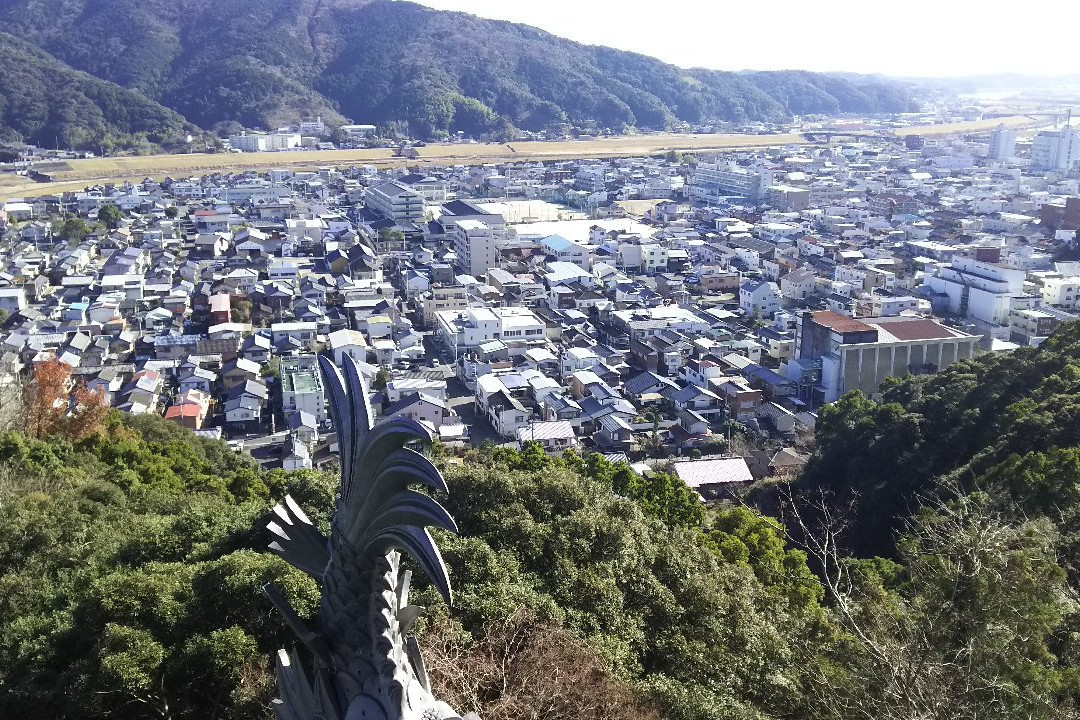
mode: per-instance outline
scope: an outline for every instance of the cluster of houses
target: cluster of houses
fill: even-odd
[[[704,495],[796,466],[805,459],[791,448],[799,431],[813,428],[816,409],[855,389],[873,396],[887,377],[935,372],[976,355],[1040,343],[1059,323],[1079,317],[1080,258],[1080,176],[1075,168],[1036,168],[1015,138],[1007,154],[994,135],[896,140],[870,138],[681,160],[636,158],[450,167],[414,172],[365,167],[219,175],[112,186],[1,203],[0,383],[15,384],[38,362],[55,357],[71,366],[75,377],[125,413],[154,413],[203,434],[239,439],[287,469],[312,467],[329,454],[334,439],[316,356],[355,360],[373,388],[373,404],[384,416],[414,417],[448,444],[537,442],[552,453],[583,448],[634,461],[646,455],[681,455],[677,473]],[[725,453],[733,429],[759,438],[758,450],[739,457],[707,457]],[[104,206],[116,206],[124,216],[106,228]],[[89,233],[72,232],[70,218],[82,218]]]

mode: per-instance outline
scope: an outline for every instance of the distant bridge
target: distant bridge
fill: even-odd
[[[808,143],[827,143],[838,137],[842,138],[861,139],[859,138],[872,139],[879,139],[901,140],[890,132],[851,130],[853,131],[833,130],[823,130],[819,131],[808,131],[800,134]]]

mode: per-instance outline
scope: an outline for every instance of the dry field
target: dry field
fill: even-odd
[[[581,141],[435,145],[418,148],[419,159],[395,158],[391,149],[274,152],[270,153],[181,154],[134,157],[98,158],[69,161],[52,170],[42,165],[41,171],[52,174],[55,182],[37,183],[18,176],[0,175],[0,199],[35,196],[81,190],[90,184],[136,182],[145,178],[186,177],[214,173],[278,168],[299,169],[367,164],[382,168],[408,165],[421,167],[531,160],[535,161],[655,155],[670,152],[706,152],[805,144],[806,140],[799,134],[754,135],[744,134],[658,134],[615,137]],[[898,136],[916,133],[928,135],[957,134],[989,129],[1002,122],[1015,127],[1035,125],[1039,122],[1025,115],[992,120],[894,129],[893,133]]]
[[[138,181],[144,178],[183,177],[226,171],[265,170],[273,168],[310,169],[326,166],[369,164],[378,167],[471,164],[520,160],[554,160],[579,158],[654,155],[671,151],[700,151],[779,146],[806,142],[799,135],[742,135],[738,134],[694,135],[664,134],[617,137],[583,141],[549,142],[520,142],[505,144],[472,144],[430,145],[418,148],[419,159],[395,158],[391,149],[268,152],[262,153],[186,154],[82,159],[65,162],[63,169],[52,171],[45,165],[40,168],[55,177],[55,182],[40,184],[20,178],[0,180],[0,192],[7,194],[50,194],[69,189],[73,182],[80,189],[88,184],[108,182]]]
[[[930,136],[955,135],[992,130],[1000,124],[1017,129],[1036,126],[1045,122],[1045,118],[1041,118],[1035,115],[1016,115],[1007,117],[933,125],[915,126],[894,129],[893,134],[897,136],[916,135]]]
[[[647,200],[621,200],[614,203],[630,216],[634,218],[641,218],[658,204],[665,201],[660,199],[651,199]]]

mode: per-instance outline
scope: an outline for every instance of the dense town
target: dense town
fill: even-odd
[[[70,386],[97,392],[107,405],[130,414],[155,413],[205,436],[220,437],[270,467],[311,468],[329,460],[334,439],[317,358],[354,359],[373,390],[372,403],[381,416],[406,416],[422,422],[447,446],[537,443],[552,454],[575,448],[635,462],[674,456],[677,475],[706,498],[767,476],[794,471],[807,459],[799,438],[814,426],[818,409],[857,389],[873,397],[887,378],[936,372],[978,354],[1038,345],[1061,322],[1079,318],[1080,137],[1065,124],[1026,134],[1007,128],[961,137],[835,137],[822,144],[708,155],[379,170],[365,166],[166,179],[0,203],[0,315],[4,315],[0,377],[5,401],[15,399],[35,366],[56,361],[70,367]]]

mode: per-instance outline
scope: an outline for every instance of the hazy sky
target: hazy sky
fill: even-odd
[[[1006,3],[1002,0],[904,0],[898,3],[875,0],[775,0],[734,2],[719,0],[417,0],[433,8],[466,11],[480,16],[526,23],[573,40],[649,54],[679,66],[724,69],[796,69],[932,76],[950,76],[1005,72],[1050,75],[1080,72],[1080,0],[1056,0],[1028,3]]]

